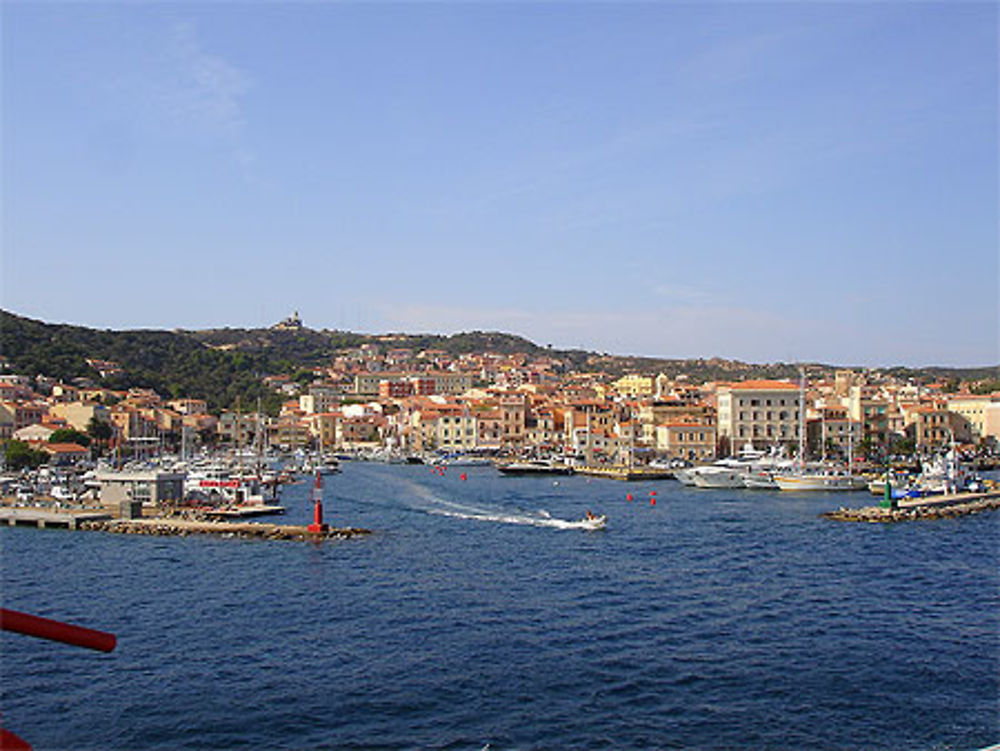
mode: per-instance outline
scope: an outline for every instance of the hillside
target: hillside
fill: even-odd
[[[193,337],[182,333],[143,330],[125,331],[98,330],[62,324],[48,324],[0,311],[0,353],[6,360],[10,371],[31,376],[43,375],[67,382],[82,378],[108,388],[149,387],[168,398],[193,397],[206,399],[213,410],[229,407],[238,396],[249,402],[259,397],[275,402],[274,397],[260,384],[260,376],[270,372],[269,360],[242,352],[227,352],[212,350]],[[124,373],[103,379],[87,362],[87,358],[114,361],[123,367]]]
[[[570,371],[604,373],[612,377],[628,373],[686,375],[694,382],[759,378],[797,378],[799,363],[752,364],[718,358],[704,359],[670,359],[620,356],[542,347],[520,336],[505,333],[474,331],[451,335],[403,334],[366,335],[337,331],[317,331],[309,329],[221,329],[194,331],[100,330],[63,324],[49,324],[0,311],[0,350],[9,371],[32,376],[42,375],[68,382],[82,378],[109,388],[148,387],[169,398],[194,397],[206,399],[214,412],[233,405],[237,397],[250,404],[260,396],[269,412],[275,411],[281,399],[261,385],[263,375],[291,374],[327,364],[336,353],[368,343],[380,345],[383,349],[440,350],[453,356],[471,352],[518,353],[556,358]],[[991,383],[997,379],[998,368],[897,368],[880,371],[895,378],[956,383],[961,380]],[[125,372],[102,379],[86,359],[114,360]],[[807,363],[810,378],[832,374],[837,366]]]

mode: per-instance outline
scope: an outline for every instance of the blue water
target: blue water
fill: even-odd
[[[502,477],[489,467],[433,475],[427,467],[349,464],[326,485],[327,520],[376,530],[370,538],[315,544],[196,537],[156,538],[21,528],[1,530],[3,606],[115,632],[119,648],[107,655],[8,633],[1,635],[3,723],[41,749],[481,749],[891,749],[975,749],[1000,741],[1000,513],[890,526],[836,523],[817,518],[823,510],[871,502],[871,496],[694,490],[669,481],[625,485],[605,480]],[[308,483],[283,489],[289,524],[311,521]],[[567,528],[589,508],[609,514],[609,529],[599,533]]]

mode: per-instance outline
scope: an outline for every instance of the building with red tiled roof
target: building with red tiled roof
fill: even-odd
[[[779,444],[797,444],[799,439],[801,401],[798,386],[789,382],[768,380],[752,380],[724,385],[719,384],[716,394],[718,433],[720,439],[725,439],[730,454],[750,443],[760,449]]]
[[[60,465],[71,464],[89,459],[90,454],[88,448],[74,443],[47,443],[38,445],[40,449],[51,456],[50,463]]]

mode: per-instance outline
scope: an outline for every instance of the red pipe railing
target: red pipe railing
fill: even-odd
[[[110,653],[116,647],[117,637],[113,634],[83,627],[7,609],[0,608],[0,630],[11,631],[27,635]]]
[[[9,631],[105,652],[111,652],[116,646],[116,636],[113,634],[7,609],[0,608],[0,630]],[[13,732],[0,727],[0,751],[31,751],[31,746]]]

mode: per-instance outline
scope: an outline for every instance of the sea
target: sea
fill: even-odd
[[[7,632],[1,635],[2,723],[37,749],[463,749],[786,749],[927,751],[980,749],[1000,741],[1000,513],[888,525],[833,522],[819,517],[824,510],[875,503],[872,495],[693,489],[671,480],[629,483],[579,476],[507,477],[490,467],[453,468],[344,462],[341,473],[326,478],[323,498],[328,523],[372,529],[372,536],[315,543],[196,536],[151,537],[25,528],[0,528],[3,606],[117,634],[118,647],[108,655]],[[283,487],[284,523],[312,521],[311,482]],[[607,529],[588,532],[578,523],[587,510],[608,515]]]

